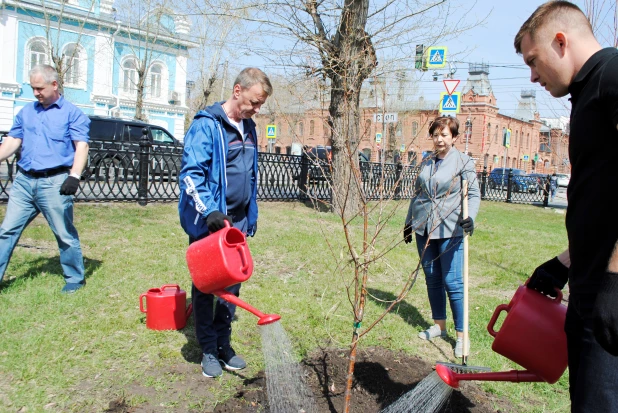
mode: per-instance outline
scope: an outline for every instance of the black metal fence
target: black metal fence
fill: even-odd
[[[137,147],[120,149],[93,145],[90,150],[88,165],[82,176],[82,183],[76,197],[77,201],[136,201],[142,205],[154,201],[173,201],[179,198],[178,178],[181,164],[182,148],[157,145],[144,138]],[[310,199],[331,200],[331,165],[325,161],[313,159],[307,156],[258,153],[258,200],[263,201],[304,201]],[[478,172],[482,200],[516,203],[541,203],[548,205],[549,178],[513,175],[512,170],[503,176],[485,172]],[[418,168],[397,164],[388,164],[361,162],[359,168],[363,192],[367,200],[392,199],[411,199]],[[0,164],[0,202],[7,202],[11,186],[16,173],[16,156]]]

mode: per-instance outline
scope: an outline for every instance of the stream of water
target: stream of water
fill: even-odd
[[[452,388],[445,383],[438,375],[435,371],[418,383],[415,388],[409,391],[388,407],[381,411],[381,413],[436,413],[443,407],[448,400],[452,392]]]
[[[317,413],[317,409],[311,392],[306,384],[303,372],[296,358],[290,341],[283,327],[280,322],[275,322],[260,327],[262,339],[262,346],[265,362],[265,372],[269,409],[270,413]]]

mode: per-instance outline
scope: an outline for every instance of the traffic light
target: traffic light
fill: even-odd
[[[511,129],[503,128],[503,146],[507,148],[509,148],[510,147]]]
[[[420,45],[416,45],[415,60],[415,69],[423,70],[427,70],[426,66],[424,65],[424,61],[423,57],[425,49],[423,44]]]

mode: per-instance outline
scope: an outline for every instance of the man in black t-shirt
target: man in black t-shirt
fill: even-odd
[[[571,166],[571,176],[567,193],[568,203],[566,221],[568,249],[540,266],[534,272],[527,286],[545,294],[556,295],[554,288],[563,288],[568,280],[570,293],[565,328],[567,338],[571,407],[572,412],[618,412],[618,221],[615,217],[618,207],[618,203],[611,194],[618,186],[618,171],[615,166],[618,153],[618,50],[610,48],[603,49],[595,38],[589,21],[578,7],[566,1],[551,1],[540,6],[522,26],[515,39],[515,47],[531,70],[531,81],[540,84],[555,98],[571,94],[571,108],[569,154]]]

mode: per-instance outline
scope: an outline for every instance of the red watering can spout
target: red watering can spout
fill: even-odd
[[[502,372],[474,373],[459,373],[452,371],[449,367],[440,364],[436,366],[436,372],[445,383],[454,388],[458,388],[460,380],[527,382],[546,382],[552,385],[561,377],[567,366],[567,348],[564,327],[566,315],[566,307],[561,304],[562,293],[558,290],[556,299],[552,299],[522,284],[518,289],[509,304],[502,304],[497,307],[487,327],[489,334],[495,338],[491,349],[521,366],[526,370],[514,370]],[[500,330],[496,331],[495,325],[501,312],[507,313]]]
[[[264,325],[273,323],[281,319],[280,315],[274,314],[265,314],[256,309],[233,294],[225,290],[216,290],[211,293],[252,313],[259,318],[258,325]]]
[[[492,381],[503,381],[519,383],[522,382],[544,382],[544,380],[532,372],[525,370],[521,371],[515,370],[500,372],[474,373],[456,373],[446,366],[441,364],[436,364],[436,371],[440,378],[449,386],[455,388],[459,388],[459,382],[463,380]]]

